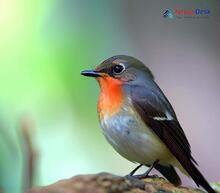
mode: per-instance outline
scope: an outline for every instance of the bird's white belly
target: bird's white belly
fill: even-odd
[[[160,162],[165,164],[170,162],[173,157],[170,152],[167,148],[162,142],[144,123],[138,116],[137,114],[130,112],[122,112],[116,114],[111,117],[105,117],[101,120],[101,124],[103,132],[108,141],[114,148],[117,152],[127,159],[133,162],[136,162],[148,165],[151,165],[155,160],[160,160]]]

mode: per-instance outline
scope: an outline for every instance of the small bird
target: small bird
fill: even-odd
[[[177,186],[181,184],[181,180],[175,170],[175,167],[179,168],[185,175],[190,176],[198,186],[202,186],[208,193],[215,193],[204,177],[196,167],[197,163],[191,154],[191,147],[172,107],[170,103],[162,91],[156,83],[153,75],[149,68],[144,65],[141,61],[133,57],[124,55],[118,55],[110,58],[101,63],[95,70],[86,70],[81,72],[82,75],[96,78],[100,86],[101,91],[98,102],[98,110],[99,118],[103,133],[107,140],[117,152],[127,159],[135,163],[141,164],[131,172],[130,175],[139,178],[144,178],[149,176],[150,171],[154,168],[157,170],[172,183]],[[150,167],[144,174],[138,175],[133,174],[143,165]]]

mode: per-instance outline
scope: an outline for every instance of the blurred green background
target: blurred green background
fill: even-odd
[[[98,86],[95,80],[88,80],[80,75],[81,70],[94,68],[99,63],[106,58],[117,53],[125,53],[130,51],[131,47],[119,19],[120,11],[117,1],[99,0],[94,1],[42,0],[33,1],[27,0],[0,0],[0,91],[0,121],[1,126],[0,145],[0,188],[6,192],[14,193],[22,191],[26,183],[25,175],[28,160],[26,155],[24,138],[22,133],[23,121],[27,122],[31,137],[36,153],[35,157],[34,184],[39,185],[49,184],[59,179],[83,173],[92,173],[111,170],[117,173],[128,165],[127,161],[117,155],[105,141],[100,132],[96,110],[98,91]],[[116,159],[125,163],[115,165]]]
[[[217,180],[216,165],[219,165],[220,157],[215,157],[219,152],[218,145],[220,145],[218,128],[219,102],[219,73],[219,32],[219,1],[184,1],[180,3],[176,1],[114,0],[8,0],[0,0],[0,192],[11,193],[18,193],[33,185],[44,185],[52,183],[60,179],[67,178],[77,174],[94,173],[105,171],[125,175],[135,166],[121,157],[107,143],[102,135],[98,121],[96,106],[98,94],[98,84],[93,80],[81,76],[80,71],[87,69],[92,69],[103,60],[113,55],[124,54],[135,56],[147,63],[156,75],[158,82],[168,95],[183,123],[186,133],[196,150],[196,156],[200,161],[202,170],[209,174],[209,179]],[[198,6],[212,10],[211,18],[207,19],[172,21],[166,20],[161,16],[166,8],[194,8]],[[208,128],[217,130],[214,135],[203,133],[198,138],[198,131],[202,133]],[[202,104],[208,114],[204,115],[200,108]],[[214,154],[215,158],[209,163],[205,158],[211,158]],[[207,146],[203,147],[205,141],[213,141]],[[207,150],[213,145],[212,151]],[[213,103],[208,100],[212,98]],[[200,119],[202,115],[204,122]]]

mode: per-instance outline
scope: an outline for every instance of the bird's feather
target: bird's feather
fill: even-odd
[[[197,185],[200,185],[206,189],[209,193],[214,193],[214,191],[199,171],[194,164],[197,164],[191,154],[191,149],[188,141],[177,119],[172,107],[160,89],[151,89],[151,87],[140,86],[136,85],[132,85],[130,88],[130,95],[134,106],[136,110],[139,114],[146,125],[148,125],[167,147],[180,163],[187,172],[190,175]],[[173,118],[171,119],[161,119],[163,120],[154,119],[154,117],[167,117],[167,114]]]
[[[165,166],[160,164],[156,164],[155,167],[155,169],[159,171],[162,175],[168,179],[169,181],[170,182],[176,186],[182,185],[181,184],[181,180],[176,171],[174,167],[170,165],[169,166]]]
[[[165,138],[165,134],[167,133],[174,138],[176,142],[181,148],[185,153],[186,155],[190,156],[191,159],[194,160],[191,155],[191,148],[189,143],[182,128],[181,127],[177,119],[172,107],[169,102],[165,97],[163,93],[159,90],[156,92],[152,89],[141,86],[132,86],[131,91],[131,96],[133,104],[135,108],[141,116],[145,123],[153,129],[156,134],[161,138]],[[173,118],[171,119],[167,119],[167,114]],[[158,130],[154,130],[155,126]],[[157,117],[157,119],[154,118]]]

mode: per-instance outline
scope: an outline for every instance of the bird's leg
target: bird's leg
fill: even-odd
[[[141,167],[144,165],[142,164],[139,165],[133,170],[127,175],[129,176],[133,176],[136,171]]]
[[[149,168],[144,174],[137,175],[133,175],[133,177],[140,179],[144,179],[145,178],[150,177],[149,174],[151,171],[159,161],[160,160],[156,160]],[[151,176],[154,177],[154,176],[155,175]]]

